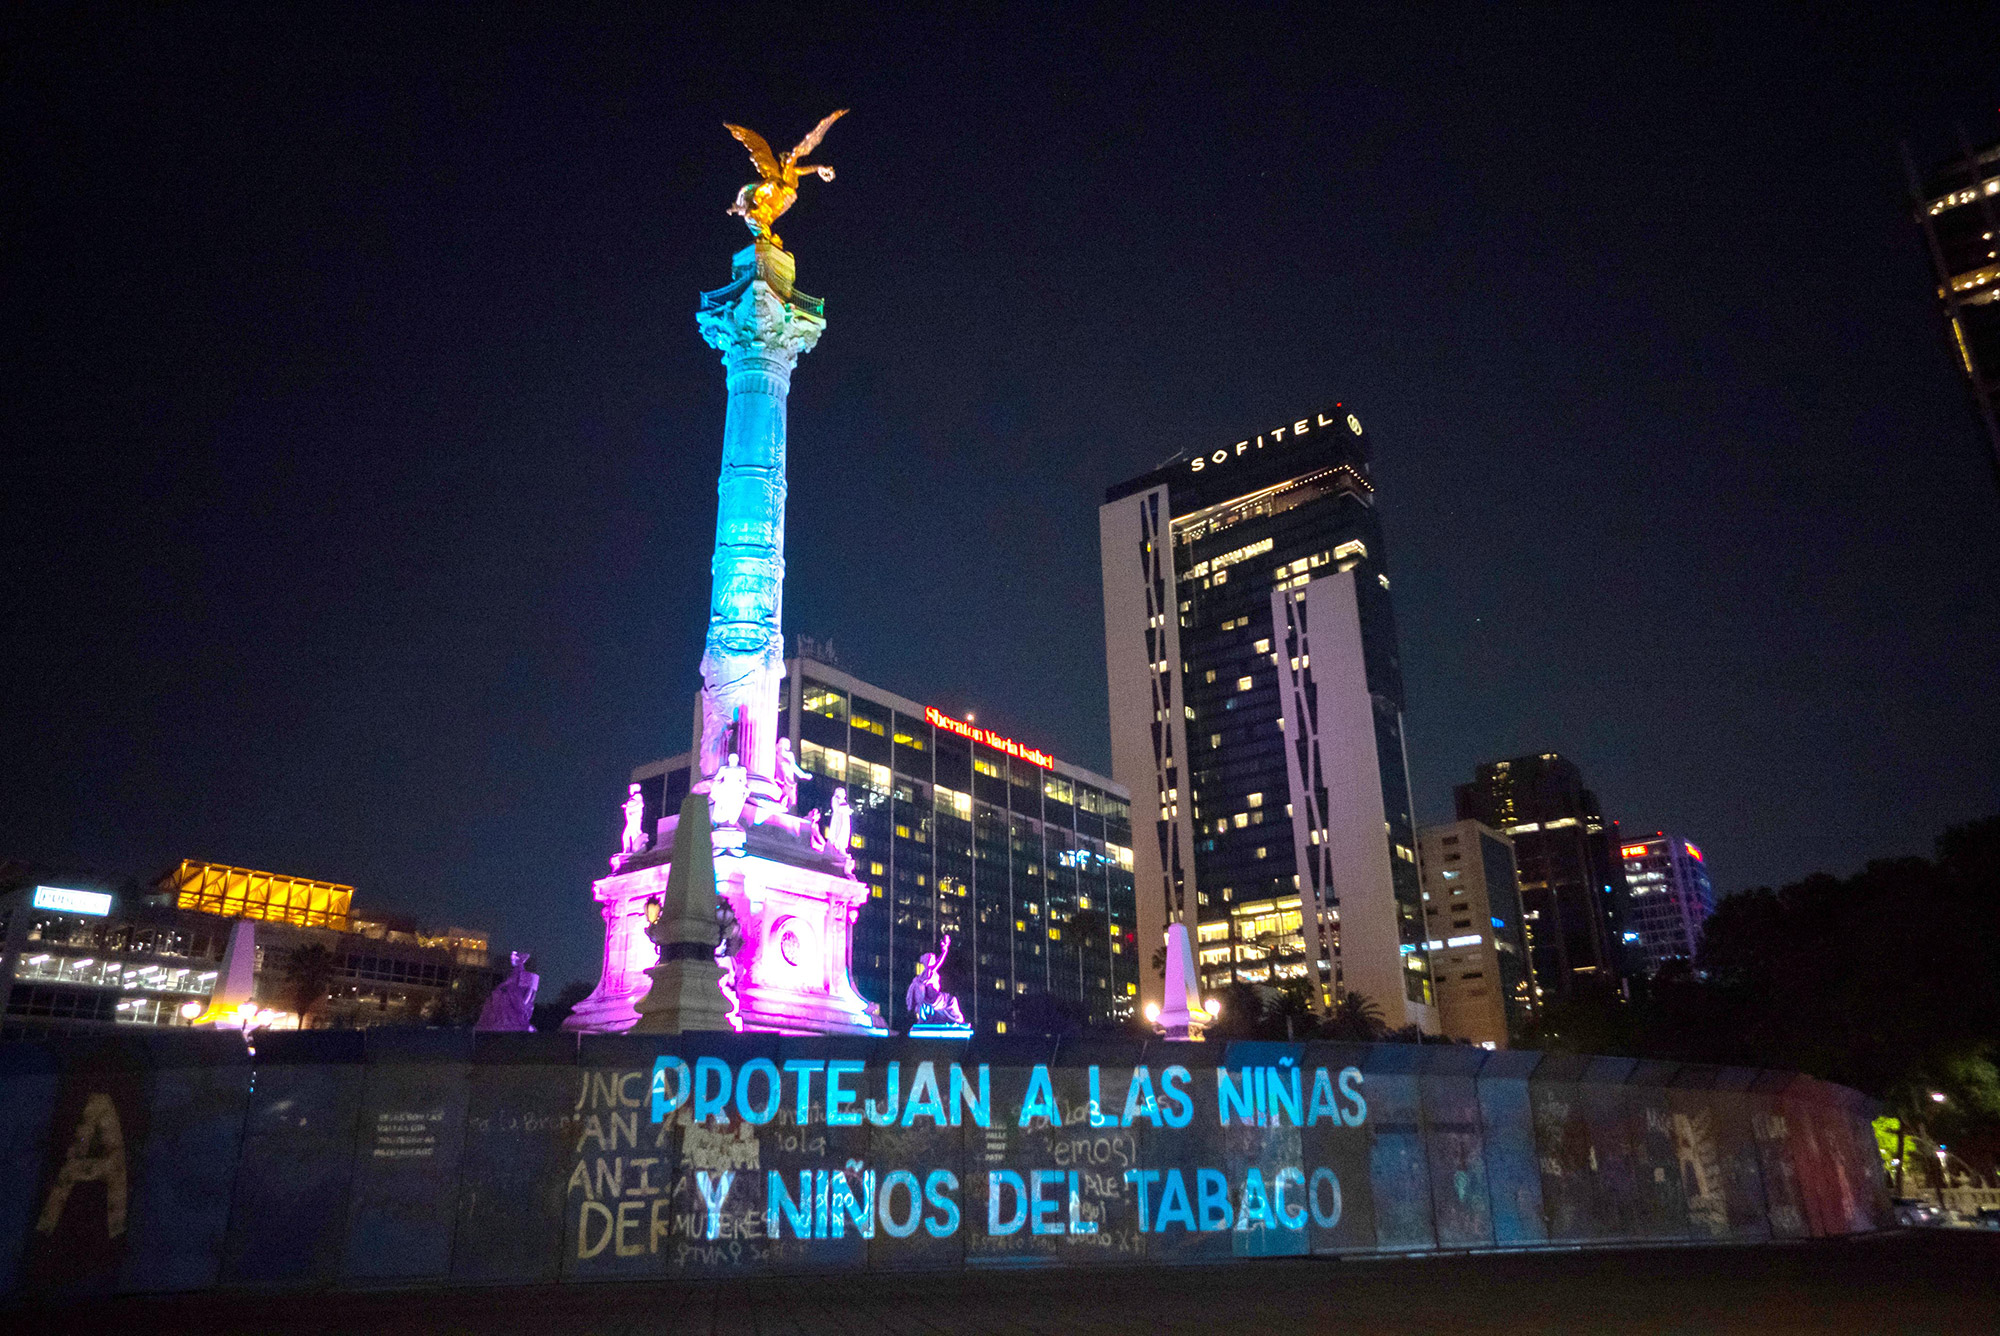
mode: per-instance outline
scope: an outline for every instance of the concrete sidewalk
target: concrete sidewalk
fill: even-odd
[[[320,1333],[480,1333],[484,1336],[638,1336],[642,1333],[866,1334],[879,1333],[1259,1333],[1270,1336],[1460,1333],[1967,1333],[2000,1331],[2000,1232],[1928,1231],[1761,1247],[1647,1249],[1337,1261],[1300,1259],[1212,1268],[977,1272],[706,1283],[141,1298],[0,1313],[0,1326],[13,1332],[258,1333],[310,1336]]]

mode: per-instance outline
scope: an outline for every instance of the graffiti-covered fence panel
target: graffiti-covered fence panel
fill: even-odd
[[[0,1271],[9,1292],[48,1298],[93,1293],[396,1284],[510,1284],[834,1271],[1207,1262],[1290,1255],[1808,1236],[1873,1229],[1887,1208],[1862,1096],[1792,1074],[1414,1045],[813,1039],[750,1035],[629,1036],[487,1035],[435,1030],[272,1035],[167,1034],[0,1047]]]

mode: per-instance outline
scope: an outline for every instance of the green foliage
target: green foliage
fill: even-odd
[[[1379,1004],[1362,992],[1346,991],[1324,1018],[1314,1012],[1309,985],[1302,980],[1279,985],[1264,985],[1239,982],[1230,984],[1217,995],[1223,1009],[1220,1019],[1206,1027],[1206,1034],[1214,1040],[1252,1039],[1302,1042],[1317,1039],[1362,1042],[1398,1041],[1419,1042],[1414,1027],[1393,1033],[1387,1030]]]
[[[1387,1030],[1380,1006],[1367,994],[1349,989],[1338,1000],[1327,1019],[1325,1027],[1327,1038],[1359,1042],[1369,1042],[1381,1038]]]
[[[1899,1118],[1885,1114],[1873,1120],[1872,1126],[1878,1151],[1881,1157],[1885,1174],[1893,1175],[1902,1150],[1902,1124]]]
[[[291,1008],[301,1019],[301,1025],[306,1024],[311,1010],[329,994],[336,977],[336,962],[332,952],[325,946],[318,943],[307,943],[291,949],[284,957],[283,974],[283,993]]]
[[[538,1002],[532,1010],[532,1026],[538,1032],[551,1032],[559,1030],[563,1021],[570,1015],[576,1005],[586,998],[592,990],[592,985],[584,981],[573,979],[563,985],[551,1000]]]
[[[1665,973],[1634,991],[1632,1001],[1588,1001],[1549,1005],[1520,1039],[1525,1047],[1792,1069],[1852,1086],[1883,1099],[1892,1111],[1942,1137],[2000,1124],[2000,816],[1953,829],[1938,840],[1936,857],[1874,862],[1850,878],[1819,875],[1775,891],[1763,888],[1727,897],[1706,925],[1698,972]]]

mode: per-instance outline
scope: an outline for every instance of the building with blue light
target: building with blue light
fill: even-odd
[[[1702,849],[1683,839],[1658,832],[1652,838],[1621,843],[1620,851],[1627,887],[1626,943],[1628,958],[1635,968],[1651,975],[1672,960],[1692,965],[1698,954],[1705,920],[1714,912],[1715,896]]]
[[[948,932],[952,940],[943,975],[977,1032],[1039,1032],[1053,1024],[1119,1024],[1132,1017],[1139,991],[1130,804],[1123,786],[1040,750],[866,682],[829,664],[803,656],[786,659],[777,729],[800,765],[797,808],[827,813],[836,788],[844,787],[852,805],[851,850],[869,894],[854,924],[852,966],[857,987],[898,1030],[908,1025],[903,996],[920,959]],[[691,783],[691,754],[638,767],[631,775],[645,799],[647,829],[678,808]]]
[[[255,928],[254,1003],[314,1029],[468,1022],[496,980],[486,932],[458,927],[427,928],[404,916],[351,910],[351,886],[186,859],[156,883],[19,864],[0,868],[0,980],[6,984],[0,1038],[29,1038],[77,1030],[186,1026],[212,999],[236,922],[249,919]],[[302,946],[321,946],[330,954],[325,993],[297,1019],[298,989],[287,968],[290,953]]]

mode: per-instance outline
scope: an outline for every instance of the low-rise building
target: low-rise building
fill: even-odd
[[[303,1021],[312,1027],[357,1028],[385,1024],[468,1023],[496,978],[485,934],[457,927],[430,932],[409,919],[352,911],[353,887],[189,860],[151,886],[116,878],[13,867],[0,883],[0,974],[8,983],[0,1036],[15,1038],[69,1029],[125,1025],[180,1026],[202,1014],[215,994],[234,925],[248,919],[254,928],[254,1005],[283,1024],[297,1024],[301,992],[320,992]],[[325,960],[308,972],[294,969],[294,951],[313,944],[325,949]]]
[[[1443,1035],[1494,1049],[1507,1047],[1509,1034],[1531,1016],[1535,1006],[1529,934],[1533,926],[1524,921],[1513,844],[1504,834],[1470,819],[1420,829],[1419,854],[1431,970],[1436,986]]]

